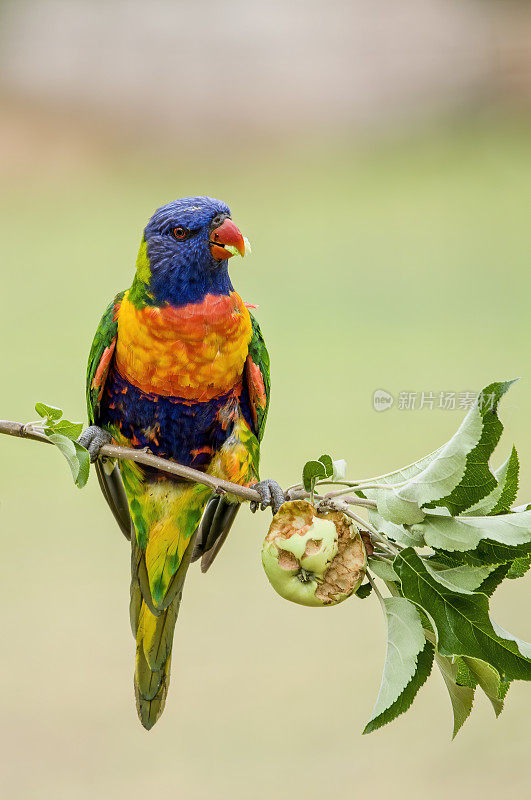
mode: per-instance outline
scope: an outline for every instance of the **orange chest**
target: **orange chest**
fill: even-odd
[[[138,310],[128,299],[128,292],[124,296],[118,315],[118,335],[114,361],[122,376],[144,392],[197,401],[207,401],[227,392],[240,383],[252,333],[250,315],[238,294],[232,291],[228,296],[207,295],[202,302],[178,308],[169,307],[161,308],[147,306]]]

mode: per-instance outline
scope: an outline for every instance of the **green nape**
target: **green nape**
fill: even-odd
[[[136,263],[136,273],[131,287],[128,294],[128,300],[137,308],[143,308],[148,305],[153,305],[154,301],[153,296],[149,293],[148,288],[151,278],[151,268],[147,248],[147,244],[144,235],[141,241]]]

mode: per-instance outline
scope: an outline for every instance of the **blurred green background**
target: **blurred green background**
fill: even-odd
[[[529,345],[531,140],[524,95],[508,103],[509,92],[480,105],[471,103],[417,122],[412,111],[408,125],[374,122],[369,129],[351,122],[321,133],[293,121],[287,134],[233,136],[226,125],[219,136],[182,134],[167,121],[164,136],[144,132],[136,138],[124,116],[108,117],[91,101],[82,112],[66,99],[32,96],[13,84],[4,86],[5,124],[1,135],[2,347],[2,418],[32,420],[37,399],[62,406],[70,419],[84,419],[84,378],[87,353],[101,312],[114,293],[129,284],[143,225],[156,206],[187,194],[208,194],[228,201],[237,224],[253,243],[252,257],[231,265],[234,285],[247,302],[254,303],[272,358],[273,395],[261,471],[285,484],[297,481],[302,463],[324,451],[348,461],[350,476],[371,476],[408,463],[441,445],[461,423],[463,410],[373,410],[372,392],[477,391],[493,379],[522,376],[501,405],[505,430],[498,461],[517,443],[522,462],[520,501],[531,499],[531,397]],[[134,646],[128,623],[129,552],[92,478],[82,493],[72,485],[66,465],[54,450],[4,437],[0,443],[0,597],[2,604],[0,767],[4,798],[127,798],[170,793],[190,799],[382,796],[446,798],[451,792],[479,797],[524,796],[528,783],[530,687],[515,683],[497,723],[483,696],[456,741],[450,744],[451,710],[442,680],[435,671],[408,714],[374,735],[360,736],[376,698],[385,648],[384,624],[377,602],[353,599],[336,608],[316,611],[286,603],[271,591],[260,564],[260,549],[270,518],[243,510],[214,568],[205,577],[190,569],[174,647],[172,682],[165,714],[148,735],[137,722],[132,685]],[[528,578],[510,583],[492,600],[496,620],[520,636],[531,640]]]

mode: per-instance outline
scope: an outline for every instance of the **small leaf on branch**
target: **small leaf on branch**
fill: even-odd
[[[70,467],[74,481],[79,488],[83,488],[87,482],[90,470],[90,457],[88,451],[76,442],[63,435],[54,433],[47,437],[55,444],[65,457]]]
[[[83,429],[83,424],[71,422],[68,420],[62,419],[53,425],[53,432],[59,434],[63,435],[72,440],[78,439]]]
[[[319,460],[310,460],[304,465],[302,475],[302,481],[305,491],[309,492],[313,492],[317,480],[322,480],[326,478],[326,470],[324,464]]]
[[[88,451],[75,440],[74,444],[79,465],[79,471],[75,482],[78,488],[83,488],[86,484],[88,480],[90,472],[90,455]]]
[[[35,403],[35,411],[44,419],[55,421],[60,419],[63,415],[63,411],[59,408],[46,404],[39,402]]]
[[[319,457],[318,461],[322,463],[325,469],[325,478],[330,478],[333,474],[333,462],[331,456],[324,454]]]

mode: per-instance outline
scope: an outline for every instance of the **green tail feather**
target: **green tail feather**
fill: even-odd
[[[164,710],[170,679],[171,652],[174,630],[180,603],[180,594],[169,607],[157,617],[153,616],[144,602],[142,605],[138,620],[134,683],[138,716],[144,728],[151,729]]]
[[[173,637],[182,595],[182,588],[192,552],[192,547],[188,547],[182,562],[169,587],[161,608],[154,605],[149,589],[147,578],[144,554],[133,535],[132,540],[130,619],[132,631],[136,639],[136,649],[134,682],[137,711],[142,724],[148,731],[154,725],[164,710],[169,684]]]

